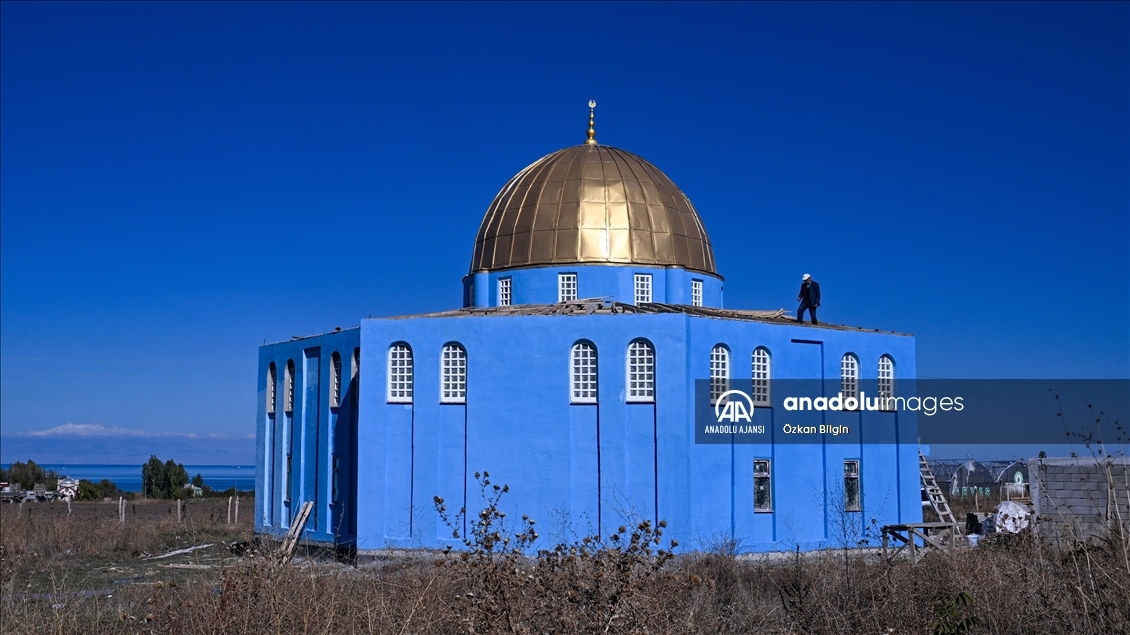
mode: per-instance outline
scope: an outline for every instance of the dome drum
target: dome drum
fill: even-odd
[[[665,267],[638,265],[611,266],[598,263],[539,266],[477,272],[464,278],[463,307],[493,307],[505,304],[551,304],[561,301],[560,283],[562,275],[572,275],[576,299],[611,298],[627,303],[635,303],[636,276],[647,276],[652,302],[721,308],[723,304],[723,280],[717,276],[673,266]],[[501,281],[505,281],[505,301],[500,292]]]

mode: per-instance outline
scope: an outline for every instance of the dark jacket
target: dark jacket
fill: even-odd
[[[798,301],[807,301],[811,307],[820,307],[820,287],[818,282],[811,278],[807,281],[802,283],[798,297]]]

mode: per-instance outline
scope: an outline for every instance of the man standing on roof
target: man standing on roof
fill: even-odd
[[[816,309],[820,304],[820,287],[818,282],[813,279],[807,273],[802,276],[802,283],[797,300],[801,302],[797,312],[796,322],[803,322],[803,318],[805,310],[809,310],[812,325],[818,324],[816,313]]]

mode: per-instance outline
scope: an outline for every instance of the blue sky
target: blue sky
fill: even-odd
[[[589,98],[596,98],[598,140],[640,154],[664,170],[694,201],[712,238],[730,307],[793,309],[798,277],[808,271],[822,283],[824,320],[916,333],[920,376],[1124,378],[1130,376],[1130,15],[1127,3],[627,4],[4,3],[0,8],[0,427],[7,447],[29,448],[27,434],[66,424],[107,426],[147,435],[209,435],[239,445],[253,432],[257,345],[356,324],[364,317],[457,307],[477,228],[490,199],[512,174],[544,154],[583,141]]]

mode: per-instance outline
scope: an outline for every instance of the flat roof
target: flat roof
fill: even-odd
[[[798,322],[786,309],[770,310],[755,310],[727,309],[676,304],[654,303],[628,304],[608,299],[594,298],[548,304],[530,304],[488,307],[468,307],[440,312],[371,318],[392,320],[422,318],[457,317],[553,316],[672,314],[682,314],[694,317],[747,321],[790,326],[802,326],[808,328],[908,336],[909,334],[839,324],[823,323],[814,325],[806,322]]]
[[[397,320],[421,318],[474,317],[623,315],[678,314],[711,319],[736,320],[807,328],[906,336],[911,334],[838,324],[797,322],[791,312],[784,309],[772,310],[756,310],[726,309],[676,304],[654,303],[628,304],[601,298],[593,298],[549,304],[531,304],[489,307],[468,307],[439,312],[378,317],[369,319]],[[344,331],[334,331],[304,336],[293,336],[290,341],[297,341]],[[280,341],[269,344],[280,344],[287,341]],[[360,327],[351,327],[346,332]]]

